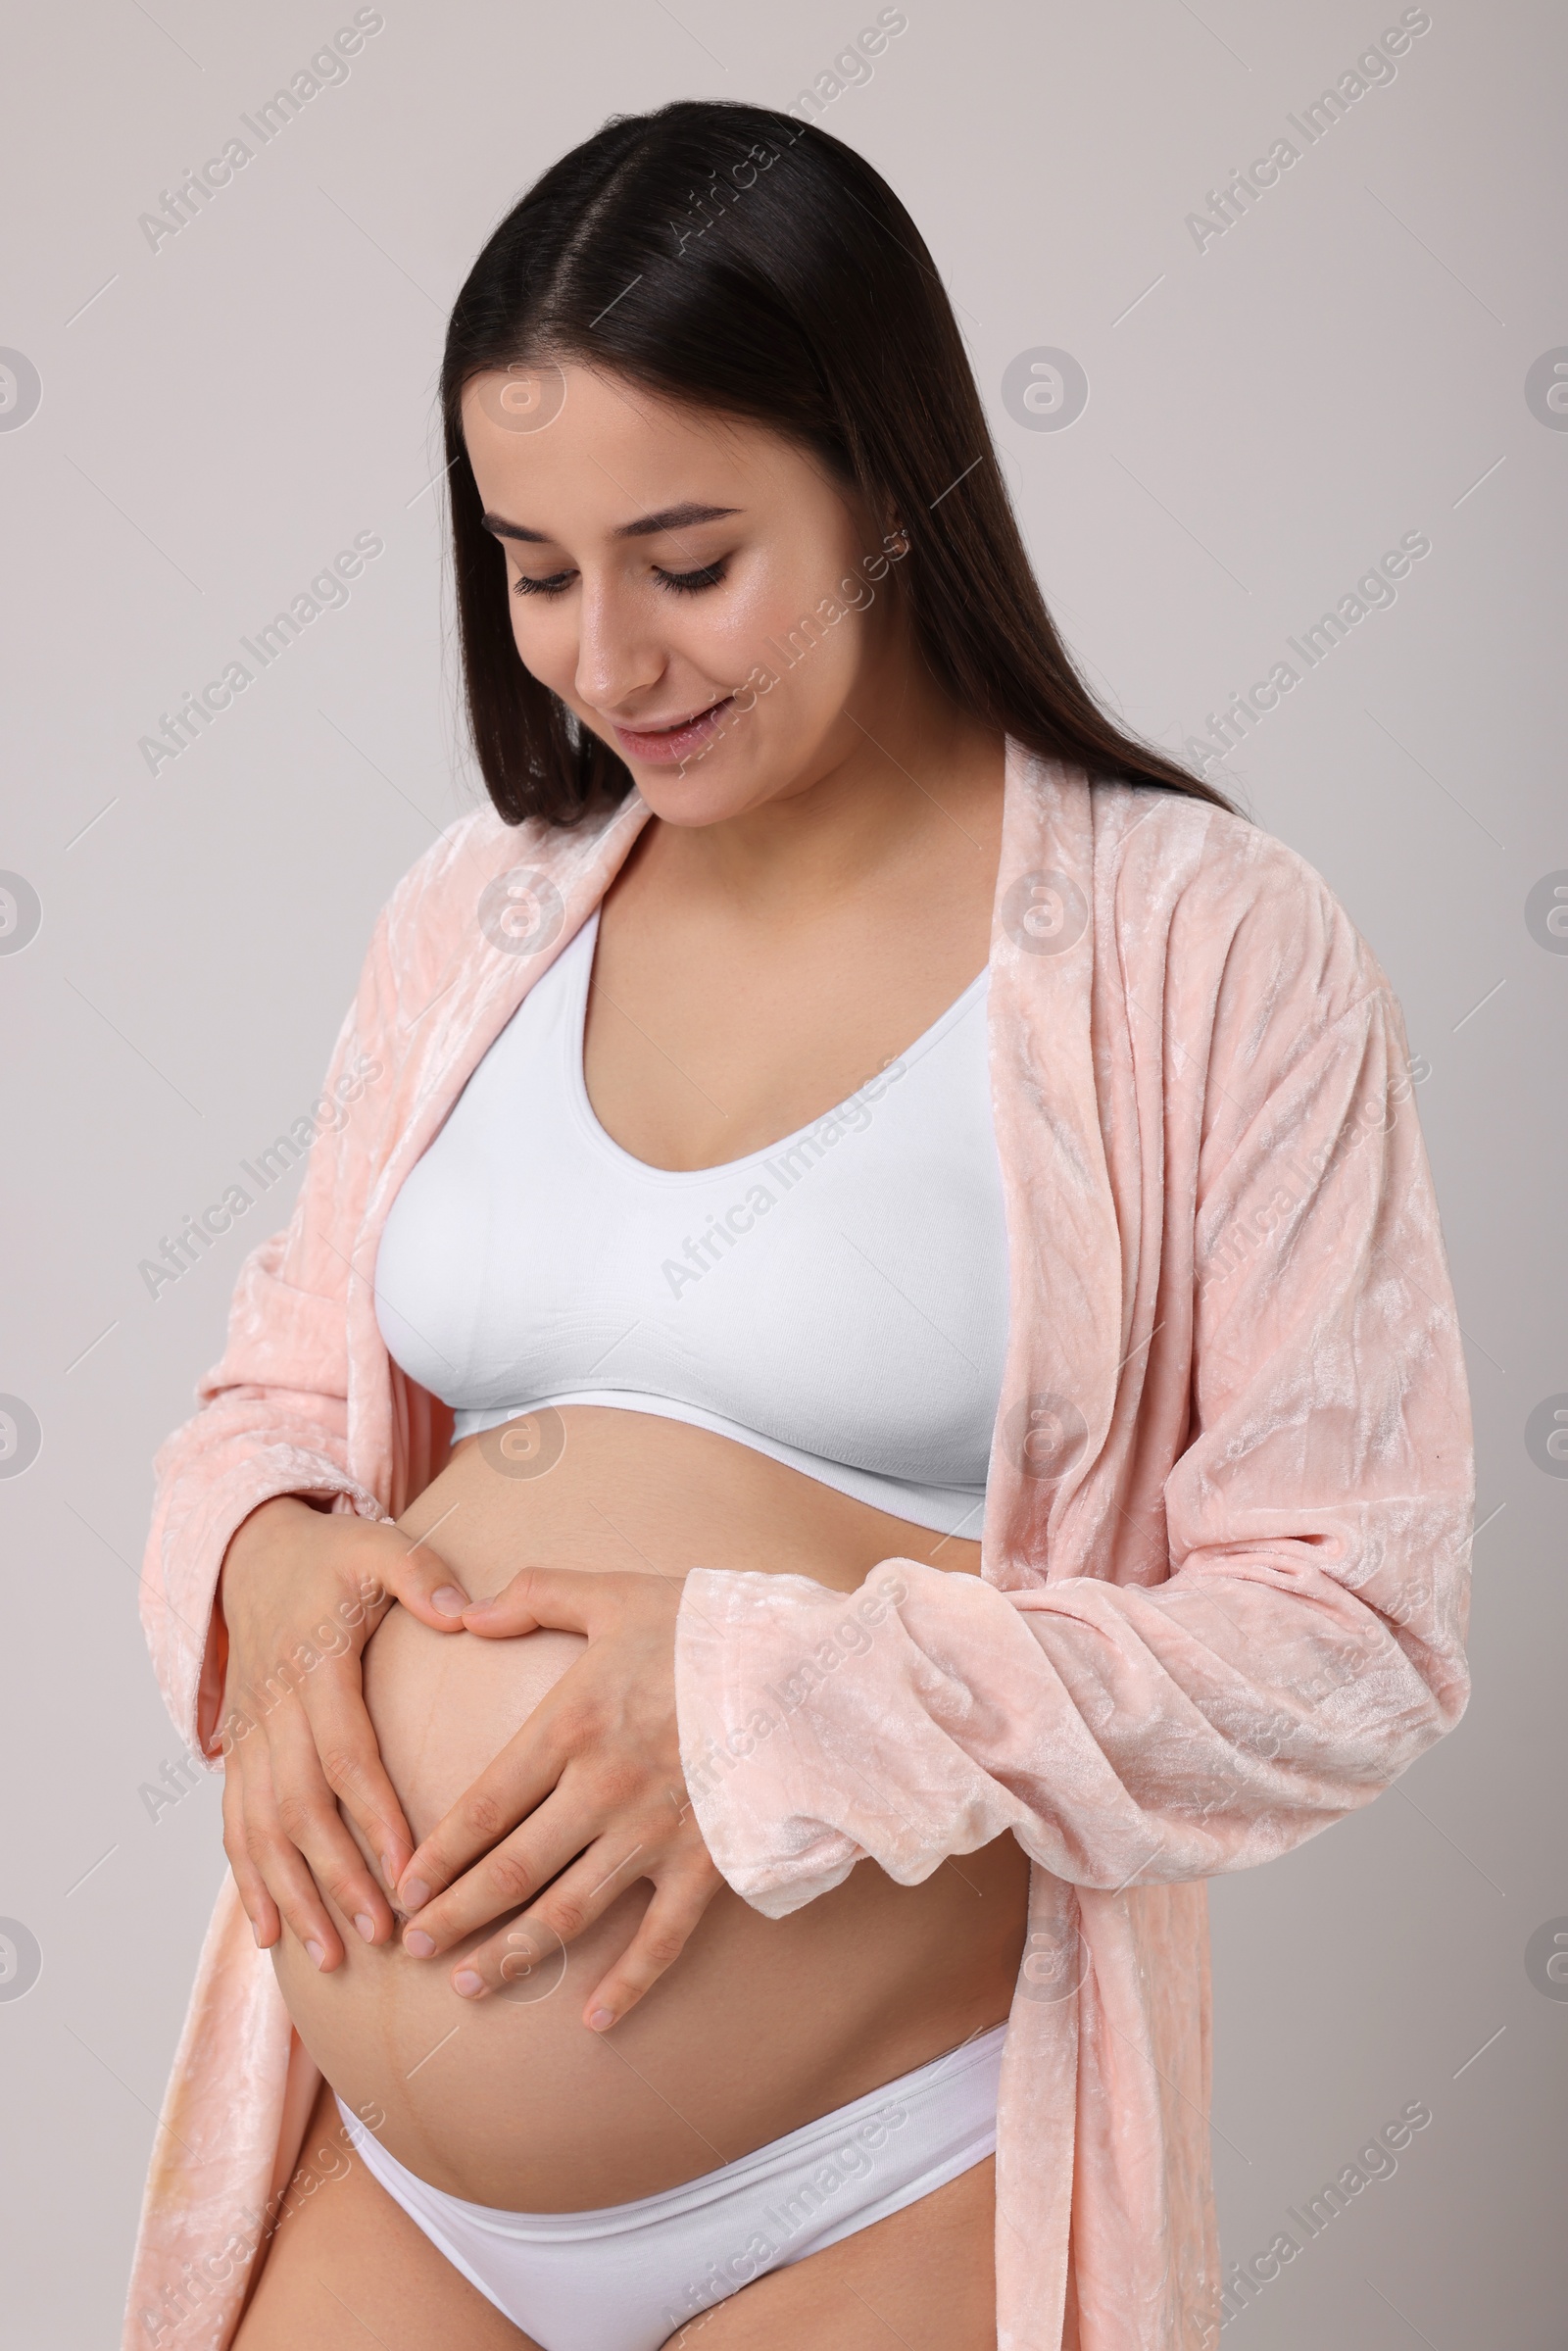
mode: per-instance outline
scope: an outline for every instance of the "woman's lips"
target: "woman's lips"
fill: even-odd
[[[674,764],[689,757],[717,731],[725,711],[731,707],[733,696],[727,696],[695,715],[662,728],[634,729],[616,724],[615,733],[627,756],[646,763]]]

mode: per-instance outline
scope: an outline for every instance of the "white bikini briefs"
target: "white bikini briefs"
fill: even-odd
[[[612,2207],[555,2214],[514,2214],[464,2201],[428,2185],[396,2161],[339,2100],[344,2127],[369,2172],[456,2268],[544,2351],[656,2351],[687,2323],[757,2278],[818,2252],[926,2195],[995,2152],[998,2087],[1006,2025],[1002,2023],[923,2066],[731,2163],[660,2194]]]

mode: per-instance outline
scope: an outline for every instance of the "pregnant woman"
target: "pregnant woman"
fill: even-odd
[[[701,2338],[705,2351],[1193,2351],[1225,2313],[1209,2189],[1205,1878],[1278,1855],[1368,1801],[1460,1716],[1471,1466],[1464,1372],[1397,1010],[1375,960],[1315,873],[1094,706],[1031,578],[953,316],[914,224],[873,171],[820,131],[750,106],[689,103],[611,124],[548,172],[490,238],[454,309],[441,379],[467,712],[492,806],[448,827],[393,894],[337,1044],[296,1214],[242,1269],[225,1354],[159,1458],[146,1624],[174,1719],[223,1772],[227,1884],[209,1934],[148,2185],[125,2343],[248,2351],[645,2351]]]

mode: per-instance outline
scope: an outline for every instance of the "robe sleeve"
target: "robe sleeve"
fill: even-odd
[[[1115,1515],[1088,1571],[1012,1589],[904,1559],[885,1560],[849,1595],[798,1576],[697,1570],[686,1579],[676,1637],[677,1696],[688,1789],[714,1861],[732,1887],[765,1916],[784,1916],[838,1884],[867,1856],[904,1885],[1010,1830],[1031,1857],[1063,1880],[1093,1888],[1201,1879],[1269,1859],[1366,1803],[1460,1718],[1469,1690],[1464,1660],[1472,1494],[1468,1402],[1459,1335],[1396,1004],[1379,985],[1294,1053],[1272,1086],[1262,1078],[1186,1207],[1193,1296],[1190,1428],[1161,1488],[1170,1569],[1164,1582],[1110,1581]]]
[[[379,1497],[350,1474],[348,1433],[350,1258],[367,1193],[375,1135],[382,1129],[397,1071],[396,983],[388,920],[409,892],[410,876],[378,920],[355,1000],[340,1028],[314,1114],[304,1182],[289,1223],[247,1254],[236,1282],[221,1358],[196,1387],[197,1412],[166,1440],[154,1457],[155,1498],[141,1583],[141,1617],[160,1687],[172,1718],[191,1751],[212,1760],[226,1659],[226,1635],[216,1593],[221,1562],[234,1530],[262,1501],[293,1494],[377,1520],[387,1516]]]

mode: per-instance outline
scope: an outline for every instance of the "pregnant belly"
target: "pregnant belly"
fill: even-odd
[[[306,2048],[347,2104],[382,2112],[376,2135],[403,2164],[440,2188],[471,2201],[516,2211],[576,2211],[650,2195],[714,2169],[921,2063],[1007,2014],[1024,1942],[1028,1862],[1009,1835],[904,1888],[865,1861],[840,1886],[784,1920],[767,1921],[723,1886],[674,1966],[609,2034],[592,2034],[581,2021],[589,1993],[630,1937],[652,1892],[646,1881],[629,1886],[584,1936],[504,1991],[470,2004],[450,1989],[453,1969],[500,1921],[437,1960],[414,1961],[396,1944],[370,1949],[339,1919],[347,1958],[331,1976],[318,1975],[288,1933],[272,1954],[280,1985]],[[705,1430],[633,1412],[569,1406],[465,1443],[399,1524],[429,1542],[476,1598],[498,1591],[521,1565],[677,1572],[698,1564],[803,1575],[849,1592],[882,1557],[916,1557],[956,1572],[978,1572],[978,1546],[909,1526]],[[366,1698],[387,1769],[416,1838],[427,1834],[582,1650],[582,1637],[549,1630],[503,1641],[435,1634],[394,1606],[365,1650]]]

